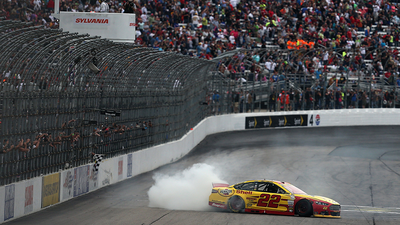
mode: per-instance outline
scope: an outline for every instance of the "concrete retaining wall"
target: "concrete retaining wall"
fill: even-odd
[[[179,140],[142,150],[129,154],[103,160],[98,172],[93,172],[93,165],[90,164],[48,175],[0,187],[0,222],[8,221],[31,213],[98,189],[155,169],[159,167],[178,160],[188,153],[208,135],[216,133],[230,131],[245,130],[246,120],[259,117],[278,118],[290,118],[302,115],[308,116],[306,123],[302,127],[351,126],[388,125],[400,125],[400,109],[357,109],[349,110],[314,111],[306,111],[271,113],[255,113],[223,115],[206,118]],[[257,127],[248,127],[249,130]],[[281,126],[285,127],[286,122]]]

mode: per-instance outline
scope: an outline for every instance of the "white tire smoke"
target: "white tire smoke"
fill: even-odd
[[[212,189],[212,183],[226,183],[218,177],[214,167],[207,164],[199,163],[187,169],[178,172],[172,176],[163,174],[155,174],[153,177],[155,184],[148,190],[149,202],[149,207],[156,207],[165,208],[171,210],[192,210],[201,211],[209,209],[208,203],[208,199]]]

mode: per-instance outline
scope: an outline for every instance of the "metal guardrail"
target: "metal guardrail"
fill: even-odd
[[[182,136],[207,115],[206,106],[202,105],[206,91],[205,75],[214,63],[206,60],[196,59],[129,44],[116,43],[96,37],[31,26],[31,24],[12,21],[0,21],[0,40],[4,43],[1,47],[0,62],[1,79],[0,86],[0,140],[3,144],[0,156],[0,186],[76,166],[88,163],[92,152],[112,157],[178,139]]]

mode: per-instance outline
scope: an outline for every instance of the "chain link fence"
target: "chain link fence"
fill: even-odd
[[[28,23],[9,21],[0,21],[0,38],[2,42],[0,58],[1,77],[0,92],[0,133],[2,145],[0,157],[0,186],[88,163],[91,159],[92,153],[101,154],[111,157],[179,139],[207,115],[207,106],[202,104],[207,93],[206,75],[215,62],[187,57],[129,44],[116,43],[95,37],[35,26]]]

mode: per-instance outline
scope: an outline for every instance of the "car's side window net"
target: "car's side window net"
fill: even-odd
[[[259,182],[257,186],[257,191],[262,192],[266,192],[266,188],[267,190],[268,183],[264,182]]]
[[[242,187],[238,189],[243,190],[254,191],[255,189],[255,183],[253,182],[249,182],[251,183],[245,183],[241,186]]]

